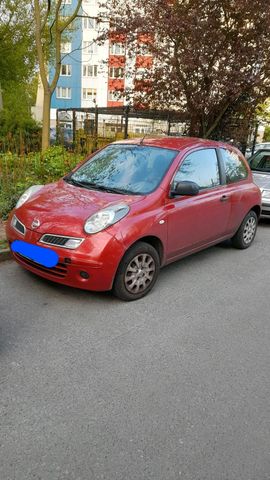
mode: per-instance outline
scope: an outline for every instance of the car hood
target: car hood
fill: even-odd
[[[90,190],[69,184],[61,179],[59,182],[45,186],[31,197],[28,201],[15,211],[16,214],[20,220],[29,229],[33,230],[32,225],[34,218],[40,222],[40,227],[33,229],[40,234],[48,233],[60,235],[68,235],[78,237],[85,236],[84,227],[85,221],[92,215],[98,211],[112,204],[123,203],[131,204],[143,200],[145,196],[137,195],[123,195],[94,190]]]
[[[270,173],[256,172],[253,171],[252,173],[254,181],[258,186],[259,188],[264,189],[269,189],[270,191]]]

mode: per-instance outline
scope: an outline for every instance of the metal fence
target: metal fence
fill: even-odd
[[[178,112],[166,110],[138,110],[128,107],[111,107],[101,108],[97,107],[93,108],[58,109],[56,113],[56,121],[55,128],[51,128],[51,141],[57,143],[63,144],[68,148],[81,151],[93,151],[105,144],[115,140],[136,137],[158,135],[181,135],[185,134],[187,127],[187,119],[185,115]]]

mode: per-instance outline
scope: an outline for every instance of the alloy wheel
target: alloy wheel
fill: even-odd
[[[246,244],[247,244],[251,243],[255,235],[256,231],[257,223],[255,218],[253,217],[249,217],[244,227],[243,234],[243,239],[245,243]]]
[[[156,268],[155,262],[152,256],[148,253],[143,253],[135,256],[129,263],[126,269],[124,280],[126,289],[131,293],[134,294],[140,293],[146,290],[154,279]]]

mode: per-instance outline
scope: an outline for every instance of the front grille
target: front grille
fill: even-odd
[[[25,227],[22,222],[20,222],[18,218],[14,215],[12,221],[12,225],[15,230],[24,235],[25,235]]]
[[[45,234],[41,237],[40,242],[45,244],[58,246],[61,247],[65,247],[68,241],[71,240],[80,241],[81,244],[83,240],[84,239],[79,238],[63,236],[59,236],[51,234]],[[75,248],[73,247],[66,247],[69,248]],[[76,245],[79,246],[80,244]]]
[[[43,272],[53,276],[54,277],[62,278],[66,277],[67,273],[67,267],[66,265],[62,263],[58,263],[55,267],[51,268],[46,267],[35,262],[29,259],[18,253],[13,252],[14,256],[22,263],[31,267],[41,272]]]
[[[51,235],[45,234],[47,235],[43,235],[40,241],[40,242],[48,244],[63,246],[66,244],[69,239],[68,237],[64,237]]]

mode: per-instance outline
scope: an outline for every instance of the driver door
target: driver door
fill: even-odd
[[[186,156],[180,165],[173,179],[171,186],[172,191],[175,184],[180,181],[192,181],[197,183],[200,188],[199,194],[194,196],[180,196],[172,198],[168,198],[166,207],[168,214],[168,259],[172,259],[195,250],[201,246],[205,246],[225,236],[230,214],[230,198],[226,193],[226,185],[221,185],[221,180],[219,164],[215,148],[207,148],[194,151]]]

